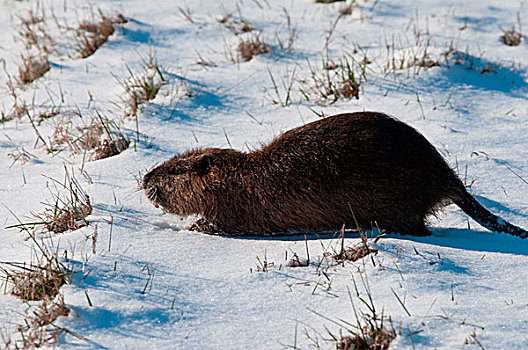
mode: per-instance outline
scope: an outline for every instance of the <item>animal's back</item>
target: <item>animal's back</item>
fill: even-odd
[[[310,189],[308,197],[301,187],[299,197],[286,198],[285,209],[302,207],[316,211],[310,224],[322,228],[334,228],[346,223],[350,226],[354,224],[354,215],[364,227],[376,222],[382,227],[399,232],[422,234],[427,232],[423,223],[425,218],[443,198],[450,197],[461,189],[462,185],[445,161],[432,145],[412,127],[380,113],[361,112],[332,116],[287,132],[263,149],[274,162],[282,165],[285,173],[281,176],[287,179],[296,178],[294,188],[304,185]]]

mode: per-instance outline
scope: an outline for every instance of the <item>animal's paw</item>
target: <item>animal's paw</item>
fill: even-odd
[[[201,219],[197,220],[190,228],[191,231],[197,231],[202,232],[208,234],[218,234],[222,232],[216,227],[216,226],[205,219]]]

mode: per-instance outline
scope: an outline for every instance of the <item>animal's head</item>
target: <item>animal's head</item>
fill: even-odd
[[[215,199],[215,192],[218,187],[225,179],[227,170],[231,169],[233,155],[242,153],[231,150],[223,149],[205,149],[201,150],[191,151],[175,157],[154,168],[143,177],[143,188],[148,199],[157,207],[162,207],[165,212],[182,215],[203,214]]]

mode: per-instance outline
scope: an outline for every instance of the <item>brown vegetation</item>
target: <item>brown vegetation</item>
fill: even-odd
[[[271,47],[266,44],[260,40],[259,36],[253,36],[252,38],[245,40],[241,41],[238,46],[238,50],[241,58],[245,61],[249,61],[255,56],[263,54],[271,53],[272,51]]]
[[[50,65],[47,56],[33,56],[29,55],[27,56],[22,56],[22,64],[19,68],[19,80],[21,84],[25,84],[30,83],[43,76],[50,69]]]
[[[73,123],[71,119],[56,124],[53,135],[51,139],[51,149],[56,152],[61,150],[68,149],[74,154],[83,154],[87,152],[92,152],[91,160],[96,160],[101,159],[117,155],[129,147],[129,140],[121,131],[119,126],[105,117],[99,115],[93,118],[88,124],[80,126]]]
[[[509,46],[517,46],[521,43],[522,39],[522,35],[520,32],[516,31],[515,27],[512,27],[512,29],[507,31],[504,31],[502,36],[501,37],[503,43]]]
[[[98,23],[86,21],[81,22],[76,33],[76,39],[77,41],[75,47],[77,52],[80,54],[81,58],[86,58],[94,54],[99,47],[104,44],[115,31],[115,25],[126,23],[128,20],[119,13],[114,19],[103,15]]]

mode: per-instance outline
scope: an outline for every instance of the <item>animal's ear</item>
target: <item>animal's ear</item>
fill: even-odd
[[[198,172],[200,175],[204,175],[208,174],[211,168],[212,164],[212,158],[208,155],[203,155],[200,159],[198,163]]]

